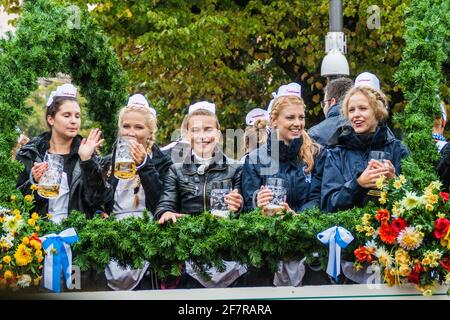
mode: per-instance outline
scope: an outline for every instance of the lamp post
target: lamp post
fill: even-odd
[[[349,66],[345,55],[347,50],[346,45],[346,37],[343,31],[343,25],[342,0],[330,0],[329,15],[329,31],[326,36],[325,41],[325,52],[327,53],[322,62],[321,69],[321,75],[330,79],[328,80],[349,75]]]

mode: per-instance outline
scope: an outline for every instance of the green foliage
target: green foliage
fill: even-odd
[[[241,215],[239,219],[221,219],[207,213],[196,216],[187,216],[182,218],[175,224],[169,223],[161,226],[156,222],[143,218],[133,218],[116,220],[112,217],[105,220],[99,218],[87,219],[83,213],[74,212],[58,226],[54,225],[46,225],[40,229],[43,234],[61,231],[72,226],[76,229],[80,241],[72,246],[74,254],[74,264],[85,270],[92,268],[101,272],[112,258],[122,265],[131,265],[137,268],[141,266],[144,260],[149,261],[156,273],[163,278],[169,275],[180,275],[180,267],[185,261],[191,259],[201,270],[204,265],[214,266],[220,270],[223,268],[222,259],[238,261],[259,267],[265,265],[275,269],[279,260],[300,259],[314,252],[319,252],[322,264],[326,265],[328,247],[323,245],[315,238],[316,234],[334,225],[341,225],[356,235],[355,226],[359,223],[361,215],[366,209],[354,209],[334,214],[324,214],[317,210],[309,210],[297,215],[288,214],[283,217],[267,217],[256,211]],[[357,244],[352,244],[346,251],[351,259],[353,249]]]
[[[26,1],[14,36],[10,34],[8,39],[0,40],[0,81],[2,85],[0,89],[0,150],[0,165],[2,172],[0,179],[0,196],[6,195],[14,187],[17,174],[21,165],[12,161],[10,152],[18,140],[15,125],[21,122],[32,109],[23,102],[37,89],[37,77],[51,77],[61,73],[70,75],[73,82],[81,88],[81,93],[88,101],[88,108],[91,119],[102,123],[102,130],[107,140],[111,144],[114,138],[116,129],[115,111],[124,104],[126,97],[125,85],[127,80],[118,60],[108,44],[107,39],[88,15],[86,10],[81,10],[78,24],[76,13],[52,0]]]
[[[414,185],[421,189],[432,179],[436,177],[433,165],[439,157],[438,153],[430,136],[435,113],[440,115],[438,95],[443,73],[443,64],[449,57],[450,48],[449,44],[450,36],[450,18],[448,14],[441,14],[450,11],[450,3],[446,1],[425,1],[417,0],[412,2],[411,6],[408,10],[406,22],[407,29],[404,36],[406,43],[403,53],[403,58],[398,71],[394,76],[403,88],[404,94],[408,102],[403,115],[398,117],[405,133],[404,140],[410,149],[411,157],[404,163],[404,174],[413,181]]]
[[[213,101],[217,104],[219,118],[223,128],[243,128],[245,113],[255,106],[266,107],[271,99],[270,93],[284,83],[298,80],[302,85],[302,95],[309,110],[308,127],[323,118],[319,105],[325,80],[320,74],[321,61],[324,56],[324,41],[328,28],[328,1],[279,0],[275,1],[222,1],[210,0],[188,1],[162,1],[78,0],[73,2],[81,6],[88,3],[98,5],[90,14],[111,37],[113,45],[129,75],[131,91],[142,91],[153,103],[159,101],[157,108],[159,116],[159,140],[164,143],[169,141],[173,131],[179,127],[190,103],[205,99]],[[380,77],[383,91],[390,97],[394,112],[401,110],[403,98],[399,86],[391,79],[400,62],[404,45],[404,10],[411,1],[385,0],[378,4],[381,14],[381,25],[379,29],[369,29],[366,24],[371,15],[367,11],[374,1],[362,0],[352,0],[344,2],[344,30],[347,36],[348,56],[352,76],[369,69]]]

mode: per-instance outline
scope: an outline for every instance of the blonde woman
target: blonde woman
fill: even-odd
[[[145,209],[154,214],[162,189],[162,179],[172,163],[169,157],[163,155],[159,148],[155,143],[156,125],[156,113],[141,94],[130,97],[128,105],[120,110],[118,123],[119,131],[119,137],[129,137],[131,154],[135,164],[137,173],[132,179],[118,179],[114,176],[115,152],[104,159],[103,165],[107,174],[109,186],[114,190],[113,195],[105,204],[105,210],[108,215],[113,214],[116,219],[122,219],[130,217],[141,217]],[[149,266],[147,261],[142,269],[134,270],[130,268],[123,269],[113,260],[105,270],[108,286],[115,290],[131,290],[137,287],[143,278]],[[142,285],[138,288],[150,289],[148,286]],[[155,288],[158,284],[152,283],[151,288]]]
[[[395,138],[384,122],[388,118],[387,100],[384,94],[377,89],[367,86],[357,86],[350,90],[345,96],[342,109],[343,115],[351,124],[340,128],[330,140],[330,149],[327,155],[323,171],[321,209],[331,212],[348,209],[355,206],[361,207],[368,202],[367,194],[369,190],[376,189],[376,180],[382,175],[388,178],[393,178],[401,173],[401,160],[409,154],[407,147],[399,140]],[[377,155],[378,159],[373,155]]]

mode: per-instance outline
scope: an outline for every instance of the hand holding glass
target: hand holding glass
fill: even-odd
[[[225,201],[225,196],[232,191],[232,184],[231,180],[226,180],[222,181],[212,182],[211,196],[210,194],[211,213],[213,215],[226,218],[229,214],[228,205]]]
[[[37,191],[40,196],[46,198],[56,198],[59,194],[60,186],[61,182],[64,163],[64,159],[61,155],[53,154],[46,154],[43,160],[49,164],[47,169],[41,178],[37,187]]]
[[[135,138],[125,136],[121,136],[118,140],[116,147],[115,155],[114,176],[119,179],[123,179],[125,180],[134,178],[136,175],[136,165],[132,157],[130,147],[130,140]]]
[[[282,203],[286,201],[287,190],[286,189],[284,180],[280,178],[267,178],[265,187],[273,192],[273,198],[263,209],[263,213],[270,215],[273,215],[280,212],[284,210]]]

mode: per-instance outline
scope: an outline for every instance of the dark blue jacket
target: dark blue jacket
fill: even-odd
[[[357,179],[367,166],[370,151],[383,151],[389,153],[397,175],[401,174],[401,160],[410,154],[408,148],[399,140],[397,140],[387,126],[381,125],[377,129],[371,140],[366,141],[356,134],[352,127],[346,126],[340,128],[330,142],[332,148],[328,150],[324,167],[321,193],[322,197],[321,202],[321,209],[330,212],[348,209],[355,206],[360,207],[364,206],[368,201],[367,193],[368,189],[363,188],[357,183]]]
[[[264,185],[266,178],[271,177],[281,178],[285,180],[287,189],[287,197],[286,201],[293,210],[297,212],[315,206],[319,207],[321,182],[317,178],[317,172],[321,170],[325,159],[322,152],[316,156],[314,169],[312,173],[305,173],[306,165],[297,156],[303,140],[302,138],[294,139],[289,146],[278,140],[273,141],[272,135],[269,135],[268,143],[253,151],[246,157],[242,175],[242,189],[244,200],[244,211],[250,211],[254,209],[253,204],[253,198],[262,185]],[[279,152],[273,152],[272,143],[277,143]]]
[[[330,138],[332,137],[338,127],[340,127],[347,123],[347,120],[341,116],[340,111],[341,113],[341,103],[337,103],[330,107],[327,114],[326,119],[316,125],[312,127],[308,130],[308,135],[318,143],[323,146],[328,146]]]

